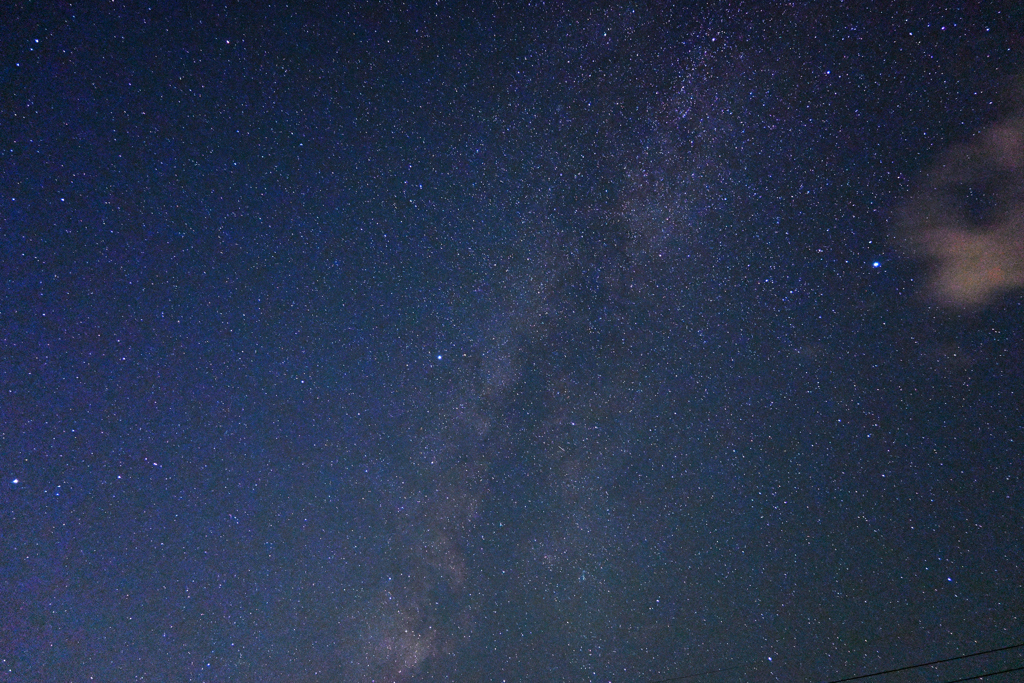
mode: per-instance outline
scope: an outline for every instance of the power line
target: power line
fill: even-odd
[[[987,650],[948,658],[881,671],[830,681],[827,683],[844,683],[876,676],[930,666],[937,664],[960,660],[983,655],[1024,647],[1024,643],[1019,643],[1014,645]],[[975,680],[973,679],[961,679],[964,680]]]
[[[999,671],[982,674],[970,677],[957,679],[945,682],[946,683],[962,683],[965,681],[971,681],[996,676],[1007,673],[1019,671],[1024,671],[1024,666],[1018,667],[1006,669]]]
[[[891,673],[900,672],[989,654],[1011,650],[1024,647],[1024,642],[1017,644],[921,663],[829,681],[826,683],[845,683]],[[757,664],[750,663],[694,673],[681,676],[656,680],[649,683],[672,683],[732,670],[750,668]],[[1024,670],[1024,667],[1020,667],[947,682],[945,683],[960,683],[964,681],[977,680],[984,677]]]

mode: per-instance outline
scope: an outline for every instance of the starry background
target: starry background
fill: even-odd
[[[4,3],[0,50],[0,681],[645,681],[734,666],[700,681],[817,681],[1024,641],[1023,298],[1015,291],[971,309],[949,309],[922,295],[928,265],[907,256],[894,238],[900,208],[942,151],[1011,112],[1024,41],[1024,14],[1011,2],[978,3],[954,12],[920,4],[727,2],[695,3],[349,4],[327,11],[293,3]],[[951,677],[1022,661],[1013,653],[943,669]]]

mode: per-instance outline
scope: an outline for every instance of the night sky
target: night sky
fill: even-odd
[[[713,2],[345,3],[300,4],[67,2],[3,3],[0,35],[0,682],[642,682],[734,666],[698,681],[811,683],[1024,641],[1024,11],[1009,0],[950,11],[922,3]],[[874,681],[941,681],[1024,662],[1015,651]]]

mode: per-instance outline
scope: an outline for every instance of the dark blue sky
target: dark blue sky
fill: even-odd
[[[1024,402],[1024,232],[1017,223],[1024,190],[1020,84],[1024,15],[1012,2],[981,3],[956,12],[906,3],[703,3],[340,4],[329,11],[289,4],[5,3],[0,18],[0,681],[641,682],[732,666],[702,681],[820,681],[1024,641]],[[1020,662],[1013,651],[940,671],[949,678]]]

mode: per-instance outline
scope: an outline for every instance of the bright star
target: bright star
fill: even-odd
[[[872,263],[872,265],[875,269],[876,268],[880,267],[880,262],[878,261],[876,261]]]
[[[12,481],[12,484],[17,484],[19,483],[19,479],[18,478],[14,478]]]

